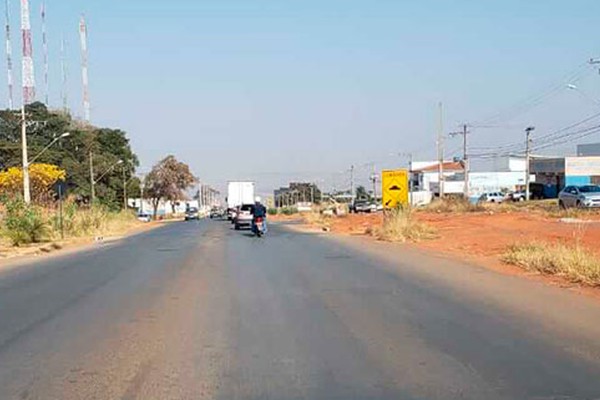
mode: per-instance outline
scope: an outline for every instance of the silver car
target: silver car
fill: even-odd
[[[559,206],[562,208],[576,207],[581,208],[600,208],[600,186],[596,185],[587,185],[583,186],[567,186],[559,193]]]

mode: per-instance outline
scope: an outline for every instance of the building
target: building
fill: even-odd
[[[600,143],[594,143],[590,144],[582,144],[577,146],[577,156],[582,157],[591,157],[600,156]]]
[[[525,187],[526,176],[525,159],[518,157],[507,157],[495,161],[495,171],[469,172],[469,198],[479,198],[483,193],[500,191],[505,192],[516,191]],[[439,162],[433,162],[419,162],[413,163],[413,169],[411,175],[412,186],[414,195],[418,197],[420,193],[429,193],[431,197],[440,195],[439,173]],[[446,161],[443,165],[444,174],[443,191],[445,195],[464,195],[465,183],[465,172],[462,162],[452,162]],[[535,182],[535,176],[531,176],[531,181]]]
[[[535,175],[536,182],[544,185],[544,196],[548,198],[552,198],[557,196],[558,192],[568,185],[600,184],[600,156],[593,156],[589,157],[567,157],[545,158],[535,158],[531,160],[530,167],[531,173]]]
[[[299,203],[320,203],[322,194],[319,188],[314,183],[305,183],[291,182],[288,187],[284,187],[274,190],[274,204],[276,207],[280,207],[296,205]]]

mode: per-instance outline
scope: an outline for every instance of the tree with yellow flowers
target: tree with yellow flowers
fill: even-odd
[[[38,204],[47,203],[51,200],[52,196],[51,190],[53,185],[60,180],[64,180],[66,176],[66,172],[55,165],[49,164],[33,164],[29,166],[31,192],[32,200]],[[0,172],[0,195],[15,196],[22,195],[23,189],[23,169],[15,166],[4,171]]]

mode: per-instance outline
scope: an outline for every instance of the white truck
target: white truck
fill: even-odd
[[[234,222],[238,208],[244,205],[249,205],[254,203],[255,195],[255,183],[248,181],[233,181],[228,183],[227,208],[228,206],[228,218]]]

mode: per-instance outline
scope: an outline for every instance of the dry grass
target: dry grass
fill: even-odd
[[[428,205],[417,210],[440,213],[456,213],[479,212],[487,210],[484,206],[478,203],[476,204],[471,203],[461,198],[446,198],[442,199],[437,199]]]
[[[435,232],[433,228],[415,219],[412,211],[399,209],[392,211],[385,215],[383,223],[380,227],[373,228],[370,233],[379,240],[395,242],[405,242],[410,241],[415,242],[435,238]]]
[[[588,250],[578,243],[573,245],[557,244],[535,243],[527,244],[516,244],[509,247],[502,257],[502,261],[508,264],[515,265],[531,271],[537,272],[548,275],[554,275],[563,277],[572,282],[584,284],[592,286],[600,286],[600,261],[599,257]]]
[[[311,225],[317,226],[324,229],[331,229],[331,220],[333,217],[324,214],[318,211],[312,211],[314,212],[303,213],[302,216],[305,222]]]

